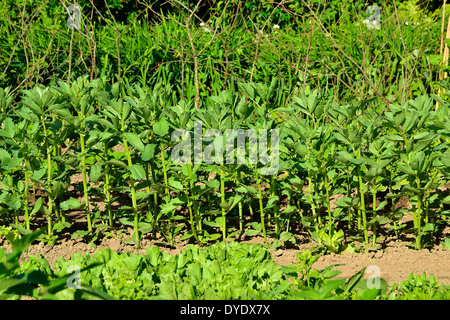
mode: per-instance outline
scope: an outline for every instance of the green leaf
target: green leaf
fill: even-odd
[[[421,140],[426,139],[426,140],[435,138],[436,135],[430,132],[420,132],[416,134],[412,137],[415,140]]]
[[[16,292],[13,288],[27,283],[22,280],[14,278],[8,278],[10,277],[6,278],[0,279],[0,294],[3,293],[12,294],[16,294]]]
[[[102,118],[100,118],[96,120],[96,122],[107,128],[114,130],[112,131],[117,131],[117,128],[113,125],[115,124],[113,124],[107,120]]]
[[[101,164],[95,164],[91,166],[89,174],[89,178],[91,181],[95,183],[98,182],[103,175],[102,166]]]
[[[404,164],[399,163],[401,164],[398,164],[399,169],[403,172],[408,174],[409,175],[413,176],[415,175],[415,171],[408,165]]]
[[[430,64],[438,66],[439,65],[440,65],[442,59],[440,55],[436,54],[432,54],[428,56],[430,63]]]
[[[250,83],[249,84],[245,83],[240,83],[239,85],[243,90],[250,98],[250,99],[254,100],[256,96],[255,90],[254,86]]]
[[[427,223],[423,228],[423,230],[421,231],[426,232],[434,232],[435,228],[435,224],[433,223]]]
[[[153,132],[158,135],[161,136],[167,135],[169,131],[169,125],[166,119],[163,118],[154,124],[153,128]]]
[[[244,233],[244,235],[250,236],[254,236],[259,234],[260,232],[260,231],[252,229],[247,229]]]
[[[416,113],[410,114],[412,113],[408,113],[406,120],[406,121],[402,127],[404,131],[404,132],[408,132],[413,128],[417,121],[418,116]]]
[[[34,241],[35,240],[45,232],[45,228],[43,228],[39,230],[29,234],[24,235],[19,239],[15,242],[13,244],[13,251],[11,255],[7,257],[8,262],[10,262],[14,263],[18,262],[20,257],[23,252],[25,252],[29,245],[31,245]]]
[[[69,124],[78,129],[81,127],[81,122],[78,116],[71,116],[64,119],[69,123]]]
[[[118,160],[112,159],[114,160],[109,160],[105,162],[105,164],[110,165],[126,168],[129,167],[123,162]]]
[[[2,158],[1,161],[1,166],[3,170],[11,170],[20,166],[20,162],[21,161],[10,158]]]
[[[9,138],[13,138],[15,133],[15,126],[12,120],[9,117],[5,119],[3,123],[4,129],[5,130],[0,129],[0,135]]]
[[[125,121],[128,119],[131,114],[132,108],[132,106],[128,103],[126,102],[122,104],[122,120]]]
[[[180,124],[183,129],[187,124],[189,120],[191,115],[189,111],[185,112],[183,112],[180,116]]]
[[[22,100],[23,104],[29,108],[35,114],[40,117],[41,115],[42,117],[43,113],[40,107],[33,101],[30,99],[26,98]]]
[[[245,119],[248,118],[253,111],[253,107],[243,99],[241,99],[236,108],[236,112],[240,117]]]
[[[42,205],[43,201],[41,196],[36,202],[31,213],[32,216],[34,214],[41,210]]]
[[[199,285],[202,280],[202,268],[200,263],[196,262],[189,264],[187,268],[186,269],[186,275],[194,286],[195,286]]]
[[[173,187],[175,189],[179,190],[183,190],[184,187],[183,186],[182,182],[180,180],[173,177],[170,177],[168,182],[169,186]]]
[[[82,208],[84,205],[84,203],[80,203],[77,199],[71,197],[69,199],[62,202],[61,202],[60,206],[63,211],[74,210],[76,210]]]
[[[358,272],[351,277],[346,283],[345,288],[345,292],[351,292],[353,289],[363,277],[365,273],[366,268],[364,268]]]
[[[184,204],[185,202],[180,200],[179,198],[174,198],[170,200],[170,202],[161,206],[161,213],[166,214],[171,212],[178,208],[180,206]]]
[[[216,189],[220,186],[220,184],[219,180],[215,179],[212,179],[206,182],[207,186],[215,190]]]
[[[403,137],[399,136],[401,135],[396,135],[395,134],[391,135],[388,135],[384,136],[385,139],[391,141],[404,141]]]
[[[365,161],[365,159],[361,157],[362,158],[354,158],[348,159],[350,162],[356,165],[360,165],[364,163]]]
[[[290,241],[291,243],[295,243],[295,239],[292,233],[285,231],[284,231],[280,234],[279,239],[282,242]]]
[[[300,142],[299,143],[291,144],[292,148],[293,147],[297,154],[303,157],[307,155],[307,148],[305,144]]]
[[[49,111],[51,111],[57,115],[61,118],[65,120],[73,116],[69,109],[65,108],[64,109],[62,105],[55,105],[50,108]]]
[[[371,167],[366,174],[367,179],[372,179],[381,175],[382,173],[382,168],[381,168],[377,165],[375,165]]]
[[[21,207],[21,203],[20,198],[19,198],[13,194],[6,194],[4,197],[0,198],[10,209],[15,210],[19,209]]]
[[[145,147],[138,135],[134,133],[130,132],[126,132],[125,131],[124,136],[126,139],[130,144],[141,152],[143,152]]]
[[[446,240],[442,242],[442,245],[444,249],[450,250],[450,239],[449,237],[445,239]]]
[[[80,108],[82,115],[87,115],[88,113],[89,102],[89,98],[90,98],[88,94],[85,94],[80,100]]]
[[[152,159],[153,158],[156,145],[157,144],[147,144],[144,149],[141,155],[141,159],[144,161],[148,161]]]
[[[123,225],[134,226],[134,222],[132,221],[128,218],[123,217],[125,218],[120,218],[119,220]]]
[[[133,164],[133,165],[129,167],[129,169],[132,175],[133,179],[138,180],[142,180],[146,179],[146,174],[145,170],[141,165],[137,164]]]

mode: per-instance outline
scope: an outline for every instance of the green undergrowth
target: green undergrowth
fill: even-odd
[[[450,286],[438,283],[433,276],[427,278],[426,274],[415,276],[411,273],[409,279],[389,287],[383,279],[370,277],[363,280],[365,268],[348,279],[336,278],[340,273],[331,265],[321,270],[313,269],[312,265],[319,257],[308,250],[297,253],[298,262],[292,265],[283,267],[277,265],[268,250],[261,245],[232,242],[228,243],[220,242],[204,248],[189,244],[181,253],[174,255],[160,251],[159,246],[146,249],[145,254],[118,253],[108,249],[101,250],[93,255],[76,253],[69,259],[59,258],[52,268],[45,257],[30,255],[26,262],[19,263],[20,257],[30,243],[38,237],[36,232],[19,239],[14,244],[12,253],[6,254],[4,248],[0,250],[0,299],[19,299],[26,295],[38,299],[100,299],[141,300],[145,299],[192,300],[202,299],[231,300],[269,299],[274,300],[307,299],[371,300],[422,299],[450,299]]]

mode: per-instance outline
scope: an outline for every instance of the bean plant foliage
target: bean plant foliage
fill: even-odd
[[[186,101],[174,101],[171,86],[158,85],[152,89],[137,85],[121,87],[120,82],[109,86],[101,79],[92,82],[83,77],[69,85],[63,82],[51,87],[37,87],[18,96],[3,95],[5,100],[18,99],[3,116],[0,149],[2,175],[0,203],[3,221],[25,234],[30,232],[33,221],[44,216],[47,226],[46,239],[53,242],[60,231],[71,227],[70,212],[82,211],[86,221],[86,229],[79,229],[72,235],[96,241],[106,232],[130,225],[134,231],[130,241],[138,245],[142,236],[161,234],[165,243],[172,246],[178,237],[202,245],[214,240],[262,234],[268,246],[268,236],[276,240],[271,245],[277,247],[288,241],[296,243],[293,227],[301,227],[320,245],[332,252],[357,249],[351,241],[359,241],[366,250],[380,246],[380,232],[397,234],[412,233],[415,239],[413,246],[418,249],[431,245],[435,235],[448,221],[448,195],[439,190],[448,183],[448,106],[434,110],[435,99],[447,106],[444,100],[423,95],[402,104],[391,104],[388,112],[379,115],[365,103],[338,104],[315,91],[295,97],[282,108],[271,102],[281,92],[276,90],[276,81],[269,85],[242,84],[238,94],[227,90],[206,100],[204,108],[198,109]],[[230,129],[264,135],[269,143],[260,143],[257,156],[269,155],[265,163],[252,161],[253,140],[246,138],[234,153],[245,152],[238,158],[227,149]],[[407,198],[412,206],[413,226],[401,223],[406,211],[396,210],[395,203],[401,197]],[[185,152],[185,164],[177,162],[176,152]],[[269,175],[263,173],[276,161],[278,168]],[[77,174],[82,184],[73,186],[71,180]],[[273,135],[280,153],[274,152]],[[332,199],[337,197],[336,208],[332,209]],[[105,204],[101,210],[95,197]],[[29,201],[32,189],[35,201]],[[121,204],[113,208],[114,201]]]

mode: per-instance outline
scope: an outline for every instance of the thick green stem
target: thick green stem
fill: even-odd
[[[346,193],[348,199],[349,198],[351,197],[351,185],[350,174],[348,174],[347,177],[347,183],[346,187],[347,191]],[[350,230],[352,223],[352,209],[350,205],[348,208],[348,226]]]
[[[364,238],[366,246],[366,250],[369,242],[368,239],[367,222],[366,217],[365,200],[364,185],[362,179],[362,175],[361,168],[359,168],[358,176],[359,176],[360,197],[360,209],[362,220],[363,226]]]
[[[320,214],[316,214],[316,211],[314,197],[314,187],[313,185],[311,176],[309,170],[308,173],[308,193],[310,194],[311,200],[311,208],[313,216],[314,217],[315,217],[317,221],[316,220],[317,226],[320,225],[321,225],[321,219]]]
[[[47,217],[48,227],[48,235],[51,236],[52,234],[52,221],[53,199],[50,188],[52,174],[51,173],[51,149],[48,140],[48,134],[44,120],[42,120],[43,128],[45,139],[47,158],[47,179],[48,201],[48,213]]]
[[[24,170],[25,177],[24,186],[25,184],[24,193],[24,197],[25,213],[25,217],[26,229],[30,231],[29,207],[28,209],[29,203],[29,183],[28,164],[27,158],[25,155],[24,160],[24,166],[25,172]]]
[[[80,141],[82,156],[82,171],[83,187],[85,203],[87,221],[88,227],[88,232],[92,231],[92,227],[90,211],[90,204],[88,191],[87,178],[86,161],[85,148],[85,144],[84,135],[80,133]]]
[[[249,206],[250,216],[253,217],[254,213],[253,209],[252,204],[253,203],[249,202]]]
[[[190,193],[192,193],[194,188],[194,183],[192,179],[192,168],[191,164],[188,164],[189,168],[189,177],[190,181],[189,186],[190,190],[186,193],[187,201],[190,217],[190,222],[193,234],[196,240],[199,245],[201,244],[197,233],[197,227],[199,223],[198,220],[198,207],[196,203],[191,203],[190,198]]]
[[[421,230],[421,225],[422,205],[422,196],[420,195],[418,195],[418,199],[417,208],[416,214],[414,218],[416,233],[416,243],[417,249],[422,249],[421,234],[420,236]]]
[[[135,183],[132,175],[130,172],[130,187],[132,199],[132,203],[134,218],[135,239],[138,243],[139,245],[140,238],[138,224],[139,221],[137,203],[136,196]],[[123,141],[126,155],[128,163],[128,165],[131,169],[132,164],[133,165],[127,141],[124,136]]]
[[[167,171],[166,169],[165,158],[164,149],[164,145],[161,141],[161,151],[160,156],[161,154],[161,160],[163,169],[164,183],[166,185],[168,185]],[[169,203],[169,191],[166,187],[165,193],[166,197],[166,203]]]
[[[109,174],[105,174],[105,184],[104,188],[107,204],[106,202],[109,220],[109,224],[112,229],[114,225],[112,210],[111,205],[110,182],[110,178]]]
[[[225,200],[225,174],[222,168],[220,168],[221,184],[221,202],[223,206],[224,205],[226,201]],[[222,229],[223,241],[227,240],[226,239],[226,211],[224,207],[222,206]]]
[[[426,198],[425,205],[425,223],[426,225],[429,221],[429,205],[430,189],[428,189],[425,195],[425,200]],[[432,175],[431,180],[432,181],[434,182],[437,174],[438,173],[436,169]],[[442,205],[442,202],[441,203]]]
[[[263,233],[264,238],[266,246],[268,247],[268,243],[265,226],[264,211],[263,203],[262,200],[262,196],[261,183],[258,175],[257,172],[255,172],[257,181],[258,189],[259,200],[260,210],[261,226]]]
[[[156,192],[154,192],[153,196],[154,208],[153,206],[154,212],[154,217],[157,217],[158,200],[158,196]],[[152,178],[153,183],[156,184],[156,175],[155,170],[153,164],[150,164],[150,166]],[[155,221],[154,221],[155,223],[157,222]]]
[[[112,211],[111,204],[110,183],[110,176],[108,172],[108,168],[106,168],[104,189],[104,193],[106,200],[106,207],[108,215],[110,228],[111,227],[112,229],[114,226],[113,216]],[[104,155],[107,162],[109,158],[108,152],[108,148],[107,143],[105,143],[104,148]]]
[[[417,196],[417,210],[415,214],[413,212],[414,225],[416,232],[416,243],[417,249],[422,249],[421,237],[420,232],[421,234],[422,214],[422,208],[423,198],[422,194],[419,193]],[[420,180],[417,176],[416,178],[416,188],[420,190],[421,187]]]
[[[275,233],[278,237],[279,233],[279,229],[278,210],[278,204],[276,204],[275,206],[274,213],[275,229]],[[276,190],[275,179],[275,175],[272,175],[271,188],[271,194],[272,198],[276,196]]]
[[[199,211],[198,204],[199,203],[195,202],[193,204],[193,212],[195,224],[195,229],[201,231],[200,215]],[[192,164],[189,164],[189,169],[190,187],[190,191],[192,194],[193,196],[193,191],[195,186],[192,177],[193,174],[192,169]]]
[[[243,231],[243,205],[241,200],[238,204],[239,216],[239,228],[241,235]],[[238,184],[238,186],[241,180],[241,173],[239,170],[237,180]]]
[[[376,206],[377,192],[377,187],[375,183],[373,185],[373,200],[372,198],[373,204],[373,214],[375,218],[377,216],[376,212],[377,204]],[[373,225],[372,230],[373,228],[373,240],[372,244],[374,248],[376,244],[377,230],[376,221]]]
[[[303,216],[303,212],[301,206],[300,200],[298,199],[296,199],[296,202],[299,213],[301,218],[305,217]]]
[[[332,236],[333,229],[332,226],[332,220],[331,209],[331,205],[329,193],[329,183],[327,174],[324,171],[325,183],[326,193],[327,207],[328,211],[329,227],[329,233],[330,239]]]
[[[47,218],[48,226],[48,235],[51,236],[52,234],[52,220],[53,200],[54,202],[53,197],[51,194],[50,188],[51,176],[51,156],[50,151],[48,145],[48,141],[47,144],[47,165],[48,169],[47,171],[47,175],[48,193],[49,191],[48,198],[48,214]]]
[[[201,245],[201,243],[198,237],[196,229],[196,225],[194,220],[194,216],[192,208],[192,204],[190,200],[189,193],[188,191],[186,194],[188,210],[189,210],[190,220],[191,227],[194,237],[199,245]]]
[[[166,166],[165,159],[165,155],[164,150],[165,152],[165,147],[163,142],[161,142],[161,150],[160,155],[161,157],[162,167],[164,179],[164,183],[167,187],[168,183],[168,180]],[[168,188],[166,188],[165,191],[165,199],[167,205],[170,201],[170,196]],[[173,244],[174,238],[174,233],[173,235],[174,228],[171,228],[170,233],[171,231],[171,235],[169,243]],[[173,210],[171,214],[171,215],[168,216],[168,224],[171,225],[172,218],[174,214],[175,210]]]
[[[152,213],[152,209],[149,201],[148,203],[147,210],[147,220],[148,222],[152,222],[153,220]],[[147,163],[145,166],[145,174],[147,183],[150,183],[150,165]],[[146,193],[149,194],[150,194],[150,188],[149,184],[146,188]]]

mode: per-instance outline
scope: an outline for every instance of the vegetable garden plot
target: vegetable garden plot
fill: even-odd
[[[441,290],[433,277],[417,276],[423,266],[440,281],[448,279],[447,259],[450,252],[449,109],[450,86],[447,77],[449,35],[444,34],[449,5],[419,1],[380,1],[369,6],[364,0],[330,2],[190,1],[140,2],[128,0],[99,3],[83,0],[73,4],[62,1],[5,1],[0,8],[0,244],[11,243],[12,255],[0,249],[0,298],[20,298],[21,293],[38,298],[150,298],[234,299],[373,298],[448,298],[448,286]],[[358,287],[366,261],[377,265],[389,280],[406,280],[388,273],[400,265],[416,274],[387,294]],[[80,267],[87,287],[63,289],[74,263]],[[352,267],[346,266],[348,281],[330,278],[338,273],[329,264],[351,255]],[[47,254],[45,259],[31,257],[22,265],[18,256],[31,241],[30,252]],[[299,250],[297,265],[280,268],[269,258],[269,251],[278,265],[283,258],[293,258]],[[93,257],[75,255],[69,262],[52,258],[76,252],[93,253]],[[184,252],[172,257],[152,248],[142,253],[150,244],[171,252],[184,248]],[[321,254],[325,269],[314,270],[311,265]],[[241,243],[262,243],[266,248]],[[128,249],[140,255],[124,254]],[[421,263],[405,264],[417,258]]]
[[[269,85],[241,84],[236,92],[226,91],[206,99],[199,110],[192,100],[177,101],[173,90],[168,86],[158,85],[152,88],[115,84],[108,87],[103,79],[89,81],[82,76],[70,85],[63,82],[47,87],[38,86],[19,95],[10,95],[7,89],[0,92],[2,110],[0,136],[1,182],[0,211],[3,224],[12,226],[20,232],[28,233],[37,214],[45,216],[47,228],[44,238],[52,242],[64,228],[69,228],[72,222],[67,215],[71,210],[83,210],[87,226],[73,235],[93,239],[109,228],[134,227],[133,239],[137,245],[143,235],[161,234],[167,244],[174,244],[176,238],[201,244],[243,235],[263,235],[268,246],[267,235],[276,239],[270,246],[279,246],[288,241],[296,242],[292,224],[298,225],[326,250],[337,252],[352,248],[351,241],[360,241],[366,250],[379,246],[380,233],[414,234],[413,248],[421,249],[434,242],[439,229],[448,225],[449,192],[441,187],[448,185],[450,160],[448,103],[437,96],[420,96],[402,105],[391,103],[383,114],[377,106],[355,103],[340,105],[314,91],[289,98],[283,106],[274,102],[284,93],[276,84],[276,79]],[[401,221],[407,210],[396,210],[396,201],[406,195],[412,205],[413,224],[410,228]],[[67,192],[73,174],[82,175],[82,202]],[[228,133],[244,133],[233,150],[238,156],[231,163]],[[28,198],[31,189],[44,192],[32,206]],[[101,197],[106,205],[103,211],[94,205],[93,197]],[[331,197],[339,195],[336,208],[331,209]],[[119,208],[111,206],[117,199],[121,204]],[[436,99],[442,107],[434,109]],[[177,158],[182,150],[189,151]]]

